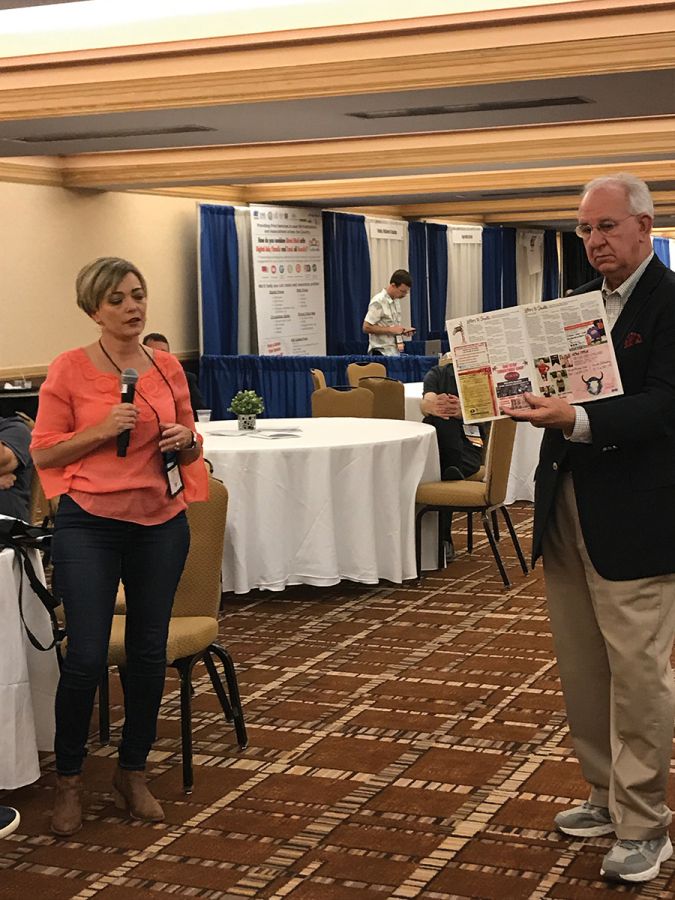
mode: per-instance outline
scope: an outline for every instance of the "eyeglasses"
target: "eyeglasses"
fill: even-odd
[[[618,221],[608,220],[602,221],[596,225],[591,225],[586,223],[577,225],[574,231],[578,237],[585,241],[591,238],[593,230],[596,230],[605,236],[611,235],[621,223],[632,217],[634,217],[638,214],[631,214]]]

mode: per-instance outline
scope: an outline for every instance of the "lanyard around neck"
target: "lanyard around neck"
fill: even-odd
[[[146,351],[144,347],[140,346],[141,351],[147,356],[151,363],[158,372],[168,388],[173,400],[175,419],[177,419],[177,405],[175,396],[170,384],[161,369],[157,364],[152,356]],[[160,418],[156,410],[136,386],[135,392],[139,397],[151,410],[155,416],[159,427],[160,422]],[[104,355],[117,371],[118,373],[122,374],[122,370],[105,349],[99,337],[98,343],[101,350]]]

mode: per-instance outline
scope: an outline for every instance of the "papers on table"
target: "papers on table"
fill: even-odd
[[[248,432],[248,436],[258,439],[271,440],[285,438],[291,438],[300,437],[299,430],[287,431],[272,431],[262,432],[257,430]]]
[[[269,440],[300,437],[302,433],[302,428],[295,426],[283,427],[285,428],[264,427],[251,430],[209,430],[206,436],[231,437],[250,437],[258,439]]]

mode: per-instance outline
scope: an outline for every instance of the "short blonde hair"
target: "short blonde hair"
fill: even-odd
[[[76,280],[76,297],[78,306],[90,316],[97,311],[106,295],[115,288],[127,274],[132,273],[138,278],[145,293],[147,293],[146,283],[144,277],[134,264],[124,259],[113,257],[101,257],[83,267],[78,274]]]

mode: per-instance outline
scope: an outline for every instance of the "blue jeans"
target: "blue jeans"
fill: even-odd
[[[78,774],[81,770],[97,686],[107,666],[109,640],[119,579],[124,583],[127,607],[125,643],[126,656],[125,699],[125,720],[119,752],[120,767],[142,771],[156,734],[156,725],[165,679],[168,628],[175,592],[182,573],[189,546],[189,526],[184,512],[163,524],[148,526],[91,515],[66,495],[61,498],[56,518],[53,542],[54,588],[64,604],[68,644],[56,696],[56,724],[55,747],[57,773],[64,775]]]

